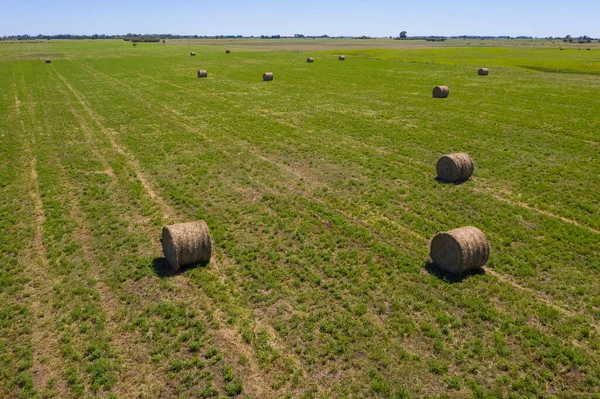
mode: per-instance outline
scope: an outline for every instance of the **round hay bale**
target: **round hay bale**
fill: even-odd
[[[51,64],[51,60],[49,59],[45,59],[45,63],[49,64],[50,62]]]
[[[449,95],[449,90],[448,86],[435,86],[433,90],[433,98],[447,98]]]
[[[488,68],[480,68],[478,71],[478,75],[481,76],[486,76],[490,73],[489,72]]]
[[[163,227],[161,241],[165,257],[174,270],[178,271],[182,266],[209,262],[211,257],[211,240],[208,225],[203,221],[183,223]]]
[[[438,177],[440,180],[448,182],[457,182],[467,180],[472,174],[474,170],[474,163],[467,153],[453,153],[444,156],[439,159],[436,165],[436,169]]]
[[[190,52],[190,56],[196,56],[196,53],[194,52]]]
[[[225,52],[226,54],[230,54],[231,52],[228,48]]]
[[[198,70],[197,73],[198,78],[204,78],[208,76],[208,74],[206,70]]]
[[[468,271],[480,268],[486,264],[489,258],[490,250],[489,244],[483,232],[476,227],[468,226],[436,234],[433,238],[430,245],[430,255],[433,263],[445,271],[454,274],[462,274]]]
[[[306,61],[308,62],[306,63],[312,63],[314,62],[314,58],[308,57]]]
[[[267,72],[263,74],[263,81],[272,81],[274,78],[274,74],[271,72]]]
[[[563,47],[560,47],[561,52],[563,49]]]
[[[345,56],[344,55],[340,55],[339,58],[340,61],[344,61],[345,60]]]

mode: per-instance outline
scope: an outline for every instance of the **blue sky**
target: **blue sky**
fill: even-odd
[[[77,34],[162,33],[212,35],[220,34],[265,35],[279,34],[288,35],[299,33],[310,35],[345,35],[394,36],[404,29],[411,35],[491,35],[562,36],[567,35],[600,37],[600,0],[584,0],[574,3],[563,1],[514,0],[494,1],[433,0],[412,2],[380,0],[365,1],[347,0],[308,0],[291,2],[267,0],[244,1],[136,0],[98,0],[91,2],[80,0],[0,0],[0,36],[14,34],[49,34],[68,33]]]

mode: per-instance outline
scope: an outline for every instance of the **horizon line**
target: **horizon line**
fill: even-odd
[[[99,36],[110,38],[116,38],[137,36],[159,38],[168,38],[168,36],[175,38],[226,38],[230,39],[245,38],[258,38],[275,39],[279,38],[292,39],[331,38],[352,38],[375,39],[395,39],[406,40],[424,38],[487,38],[510,39],[579,39],[600,40],[600,38],[596,38],[585,35],[579,36],[565,35],[567,36],[543,36],[521,35],[500,35],[478,34],[444,35],[421,35],[407,36],[403,38],[399,36],[390,36],[348,35],[336,35],[334,36],[326,34],[316,35],[302,34],[284,35],[280,34],[270,35],[216,34],[217,35],[199,34],[153,33],[135,33],[129,32],[127,33],[111,34],[103,33],[83,34],[73,33],[43,34],[45,33],[31,34],[26,33],[20,34],[5,34],[0,38],[19,37],[44,38],[45,37],[55,38],[59,36],[88,37]]]

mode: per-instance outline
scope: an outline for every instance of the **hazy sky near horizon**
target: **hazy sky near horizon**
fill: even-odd
[[[289,2],[268,0],[240,1],[142,0],[107,0],[91,2],[79,0],[0,0],[0,36],[18,34],[88,34],[161,33],[211,35],[228,34],[239,35],[291,35],[296,34],[337,36],[342,35],[395,36],[405,29],[409,35],[519,35],[545,37],[566,35],[600,37],[600,0],[582,0],[574,4],[562,1],[516,0],[493,1],[435,0],[412,2],[385,0],[360,1],[354,0],[309,0]]]

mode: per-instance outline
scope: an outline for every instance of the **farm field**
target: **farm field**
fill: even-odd
[[[124,41],[55,41],[44,43],[0,43],[0,398],[539,398],[600,397],[600,51],[599,45],[541,45],[460,46],[421,43],[408,48],[388,48],[380,41],[354,49],[354,41],[281,41],[279,46],[263,41],[198,41],[132,44]],[[491,244],[491,258],[483,270],[458,279],[439,272],[429,261],[429,242],[435,233],[470,224],[481,229]],[[206,266],[170,273],[159,242],[162,225],[200,219],[209,223],[213,245],[213,260]],[[434,178],[437,158],[451,152],[467,152],[476,163],[473,178],[461,184],[443,184]],[[450,86],[448,99],[431,99],[434,85]],[[274,72],[273,82],[262,82],[262,72]],[[476,76],[478,67],[489,67],[489,77]],[[208,78],[197,79],[198,69],[208,70]]]

